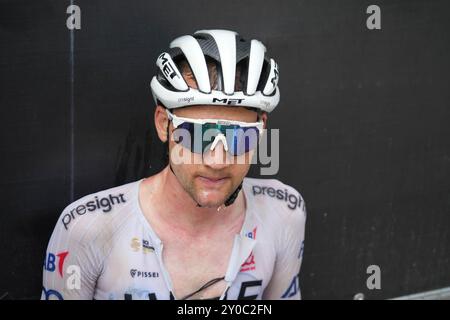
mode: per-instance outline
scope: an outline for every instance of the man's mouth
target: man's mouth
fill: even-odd
[[[228,177],[214,177],[202,176],[198,176],[199,181],[203,184],[209,187],[218,187],[222,185],[227,181]]]

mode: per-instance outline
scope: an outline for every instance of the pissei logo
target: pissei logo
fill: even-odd
[[[137,269],[130,269],[130,274],[132,278],[154,278],[159,277],[159,273],[157,272],[141,271]]]

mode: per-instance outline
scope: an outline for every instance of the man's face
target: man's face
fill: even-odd
[[[224,203],[238,186],[246,175],[250,167],[250,163],[254,150],[240,156],[233,156],[224,150],[223,142],[219,142],[214,150],[207,150],[203,155],[195,153],[191,153],[188,149],[181,147],[174,142],[172,138],[173,125],[170,123],[169,131],[170,135],[169,144],[169,156],[172,168],[185,191],[188,192],[193,199],[202,206],[207,207],[216,207]],[[191,106],[188,107],[172,110],[176,116],[197,119],[222,119],[239,121],[244,122],[254,122],[258,121],[258,117],[257,112],[241,107],[213,106]],[[180,150],[192,160],[184,163],[179,161],[175,161],[174,157],[178,154]],[[265,123],[265,114],[262,119]]]

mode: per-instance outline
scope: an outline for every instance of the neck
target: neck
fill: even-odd
[[[241,191],[233,204],[229,206],[213,207],[209,208],[205,207],[198,207],[197,204],[183,188],[168,166],[163,171],[158,174],[159,178],[159,183],[154,193],[155,195],[154,199],[160,199],[156,205],[160,208],[155,213],[161,221],[180,232],[191,234],[196,234],[215,231],[217,227],[226,226],[235,229],[242,221],[243,215],[245,208],[245,199]]]

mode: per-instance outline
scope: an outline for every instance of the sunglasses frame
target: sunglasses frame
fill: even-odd
[[[177,116],[172,113],[166,108],[166,112],[170,120],[172,121],[174,128],[176,128],[183,123],[186,122],[198,124],[202,124],[201,125],[210,123],[214,124],[223,125],[236,125],[242,127],[257,127],[261,136],[263,132],[264,123],[262,120],[257,122],[244,122],[231,120],[221,119],[198,119],[182,117]]]
[[[182,124],[186,122],[191,123],[203,125],[206,124],[214,124],[228,126],[238,126],[242,128],[255,127],[258,129],[259,137],[261,138],[263,134],[264,122],[261,120],[257,122],[244,122],[231,120],[221,119],[198,119],[182,117],[177,116],[172,113],[166,108],[166,112],[170,121],[172,121],[174,128],[178,128]],[[211,145],[210,150],[214,149],[220,140],[222,142],[226,151],[228,151],[228,145],[224,136],[223,133],[219,133],[215,138],[213,143]]]

